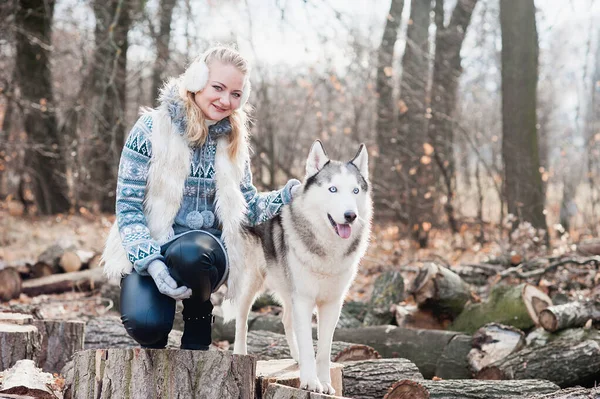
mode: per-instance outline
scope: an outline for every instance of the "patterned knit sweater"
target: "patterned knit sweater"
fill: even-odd
[[[160,251],[161,243],[157,242],[151,237],[143,210],[143,205],[152,151],[151,143],[149,139],[152,132],[153,124],[151,113],[146,113],[141,116],[131,131],[121,154],[116,197],[116,217],[123,246],[136,271],[141,274],[147,274],[146,270],[151,261],[162,258]],[[186,216],[193,211],[214,210],[215,192],[215,166],[216,140],[220,135],[230,133],[229,119],[225,119],[209,127],[209,138],[201,147],[191,148],[192,154],[189,174],[186,179],[181,206],[174,220],[172,237],[193,229],[186,223]],[[252,182],[252,176],[249,163],[247,163],[243,180],[240,187],[248,206],[247,221],[248,225],[256,225],[271,219],[282,212],[282,206],[291,202],[291,188],[299,182],[291,180],[281,189],[266,193],[258,193]],[[178,128],[180,135],[185,131],[186,125],[184,105],[177,95],[177,87],[172,87],[173,95],[168,97],[169,113],[173,122]],[[218,230],[220,222],[217,218],[212,227]]]

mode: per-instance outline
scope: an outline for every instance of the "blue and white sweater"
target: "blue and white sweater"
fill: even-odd
[[[133,263],[135,270],[141,274],[147,274],[146,270],[151,261],[162,258],[160,251],[160,244],[151,237],[143,210],[152,150],[149,138],[152,133],[153,125],[152,114],[146,113],[141,116],[131,131],[122,152],[119,168],[116,198],[116,210],[117,222],[122,243],[129,259]],[[193,151],[189,173],[185,182],[182,202],[173,224],[173,235],[178,235],[192,229],[186,222],[186,216],[193,211],[214,210],[216,186],[215,181],[215,166],[216,138],[231,131],[229,119],[225,119],[209,127],[209,138],[201,147],[190,149]],[[282,206],[291,202],[291,188],[298,182],[292,179],[281,189],[266,193],[258,193],[252,182],[252,176],[249,163],[246,163],[245,172],[240,188],[247,203],[247,224],[256,225],[267,221],[281,213]],[[168,104],[169,114],[180,135],[184,134],[186,126],[184,103],[174,95],[169,97],[172,102]],[[218,230],[220,222],[216,219],[212,227]]]

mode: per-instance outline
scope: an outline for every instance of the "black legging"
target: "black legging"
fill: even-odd
[[[226,272],[226,256],[221,245],[214,236],[202,231],[193,231],[163,246],[161,251],[171,274],[180,286],[184,285],[192,289],[192,297],[183,301],[184,308],[182,313],[184,320],[208,318],[213,308],[210,298],[211,293],[218,287]],[[160,293],[151,277],[139,275],[135,270],[122,279],[120,301],[121,319],[129,335],[141,345],[150,348],[165,348],[173,324],[176,300]],[[210,323],[207,323],[208,329],[208,339],[210,339]]]

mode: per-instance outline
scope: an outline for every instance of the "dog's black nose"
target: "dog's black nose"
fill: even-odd
[[[356,218],[357,217],[356,213],[355,213],[351,211],[348,211],[344,213],[344,217],[345,219],[348,223],[352,223]]]

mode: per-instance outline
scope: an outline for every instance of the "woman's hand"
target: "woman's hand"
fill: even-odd
[[[154,260],[148,267],[147,271],[154,281],[159,291],[159,292],[176,300],[181,300],[189,298],[192,294],[192,290],[185,286],[178,287],[176,282],[170,274],[166,265],[160,260]]]

